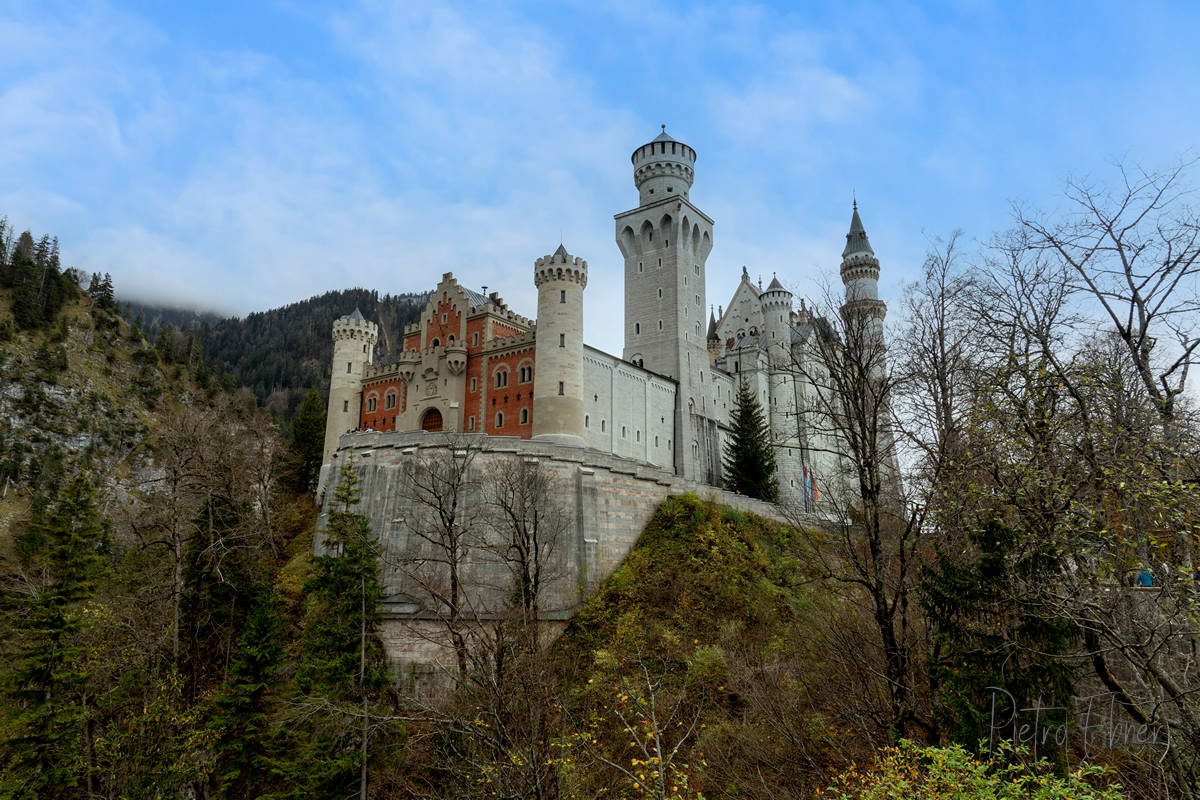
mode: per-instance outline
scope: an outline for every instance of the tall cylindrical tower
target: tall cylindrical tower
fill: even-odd
[[[373,361],[373,350],[378,338],[378,326],[364,318],[357,308],[352,314],[335,319],[332,330],[333,346],[333,361],[330,386],[321,486],[327,483],[324,466],[330,464],[331,456],[337,449],[339,437],[344,433],[358,427],[360,419],[361,387],[365,367]]]
[[[760,300],[764,322],[763,331],[764,341],[772,367],[779,368],[787,366],[790,359],[790,317],[792,312],[793,294],[782,285],[777,276],[773,276],[772,282],[760,296]]]
[[[534,279],[538,292],[532,431],[532,438],[579,446],[584,445],[583,376],[583,291],[587,283],[587,261],[569,255],[561,243],[554,254],[536,259]]]

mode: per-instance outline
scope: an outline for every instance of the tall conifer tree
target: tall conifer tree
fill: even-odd
[[[778,499],[778,486],[775,478],[776,466],[775,454],[771,447],[770,431],[761,407],[744,379],[739,386],[731,419],[732,434],[723,459],[726,488],[753,497],[773,502]]]
[[[0,773],[0,794],[12,798],[73,797],[89,794],[84,786],[89,772],[85,757],[84,737],[87,712],[85,701],[88,686],[87,651],[82,634],[88,625],[86,603],[93,595],[104,563],[101,556],[102,528],[95,506],[93,489],[79,476],[65,486],[53,508],[34,520],[19,544],[27,582],[25,593],[7,602],[6,625],[15,636],[2,686],[11,717],[0,749],[4,771]]]

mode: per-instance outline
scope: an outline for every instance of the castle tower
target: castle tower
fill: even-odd
[[[883,346],[883,322],[886,315],[886,304],[878,299],[879,262],[870,244],[859,214],[855,200],[850,229],[846,236],[847,242],[843,252],[840,272],[845,289],[846,301],[841,310],[848,322],[852,319],[859,320],[864,327],[863,334],[871,338],[879,348]]]
[[[587,283],[587,261],[569,254],[561,243],[554,254],[540,258],[535,262],[534,281],[538,291],[532,430],[532,438],[579,446],[584,446],[583,365],[583,291]]]
[[[787,367],[790,357],[790,321],[792,312],[793,296],[781,283],[775,275],[773,279],[768,287],[760,296],[763,315],[763,328],[764,342],[770,358],[770,365],[775,368]]]
[[[715,409],[709,409],[707,376],[710,369],[703,315],[705,300],[705,262],[712,247],[713,221],[689,201],[697,152],[667,135],[664,131],[652,141],[636,149],[631,156],[635,184],[639,192],[639,207],[615,216],[616,239],[625,261],[625,336],[623,358],[678,381],[676,428],[673,445],[676,472],[691,480],[712,481],[719,477],[720,455],[717,448],[715,422],[708,426]]]
[[[337,449],[339,437],[344,433],[358,427],[360,418],[361,386],[365,368],[373,359],[373,350],[378,338],[378,326],[364,318],[357,307],[353,313],[334,320],[332,332],[334,349],[323,460],[322,465],[329,465],[332,455]],[[322,487],[328,482],[323,467],[320,483]]]

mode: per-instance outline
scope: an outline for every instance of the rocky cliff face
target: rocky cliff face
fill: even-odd
[[[186,364],[165,363],[139,332],[112,313],[95,307],[82,291],[64,306],[56,324],[23,332],[12,325],[11,298],[0,292],[0,502],[0,526],[7,527],[6,516],[21,511],[23,499],[51,489],[85,466],[105,491],[131,479],[136,483],[152,478],[154,469],[146,444],[153,433],[171,422],[166,398],[182,398],[206,392]]]

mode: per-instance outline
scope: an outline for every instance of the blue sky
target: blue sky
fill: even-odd
[[[854,193],[883,268],[881,292],[898,309],[901,286],[919,268],[928,238],[961,228],[971,242],[1006,226],[1011,201],[1052,210],[1067,175],[1111,176],[1116,160],[1158,166],[1197,152],[1200,123],[1200,2],[688,3],[661,2],[457,3],[308,3],[284,0],[262,3],[3,3],[0,9],[0,211],[16,226],[59,235],[67,264],[113,274],[120,294],[245,314],[354,284],[392,292],[426,290],[447,270],[469,286],[497,288],[518,312],[533,314],[532,260],[564,244],[591,264],[585,322],[588,341],[619,354],[622,280],[611,215],[637,205],[628,155],[663,124],[700,153],[691,200],[716,220],[715,247],[708,261],[708,300],[726,303],[745,263],[752,276],[778,275],[798,293],[816,296],[835,275]]]

